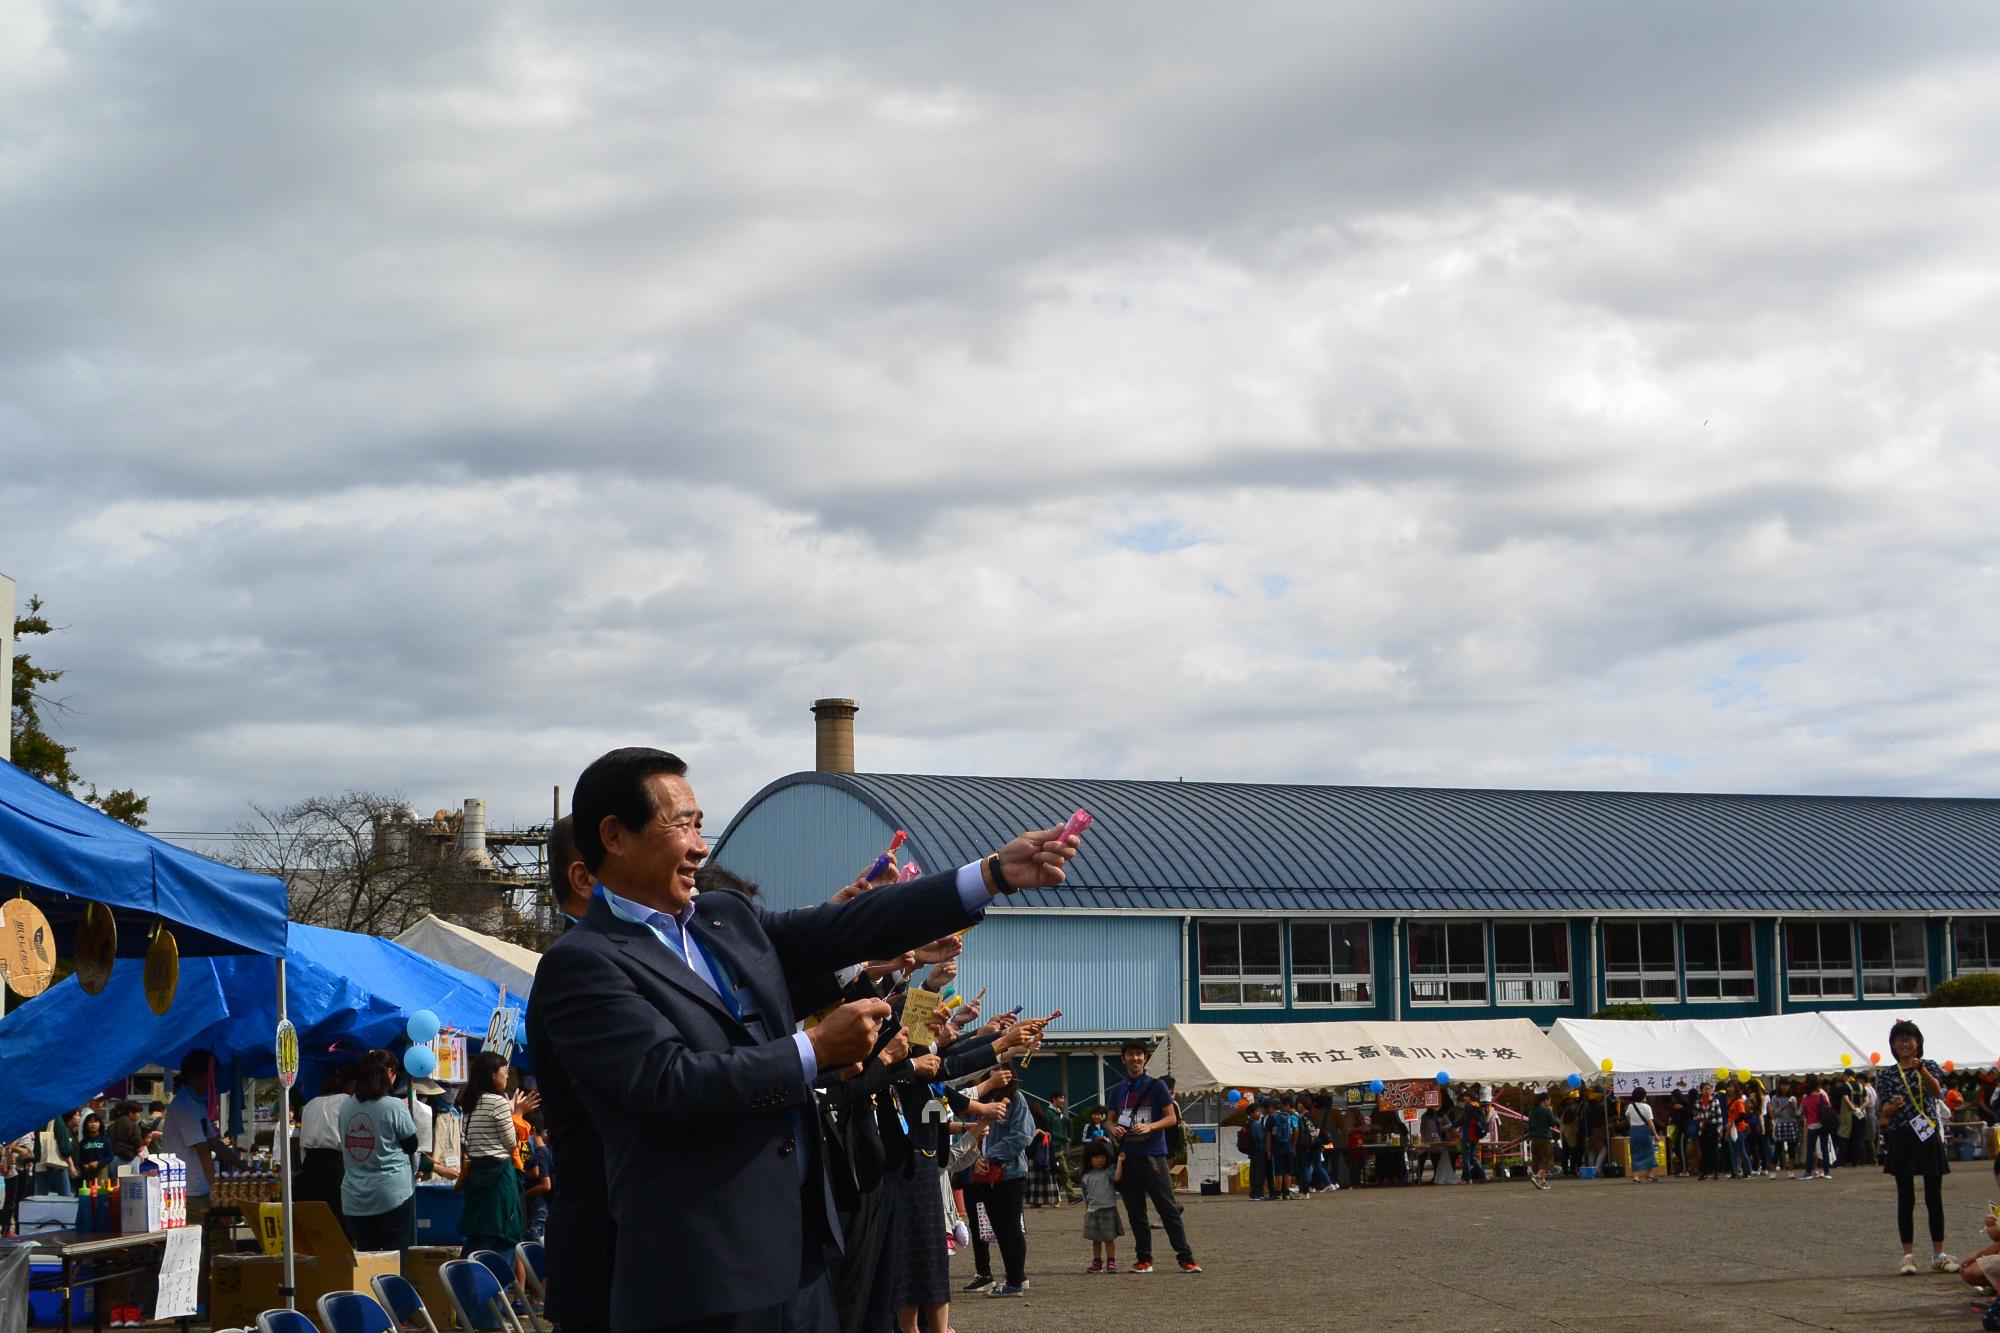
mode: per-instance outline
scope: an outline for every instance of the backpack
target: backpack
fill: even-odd
[[[1237,1151],[1247,1156],[1251,1149],[1251,1144],[1249,1130],[1247,1124],[1238,1128],[1236,1140]]]

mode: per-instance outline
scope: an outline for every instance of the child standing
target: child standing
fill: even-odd
[[[1288,1199],[1293,1197],[1294,1178],[1296,1174],[1295,1144],[1299,1126],[1298,1118],[1292,1110],[1290,1095],[1281,1095],[1274,1110],[1266,1118],[1265,1133],[1270,1161],[1270,1194],[1273,1199]]]
[[[1088,1140],[1084,1146],[1083,1198],[1085,1209],[1084,1236],[1092,1242],[1093,1257],[1087,1273],[1117,1273],[1116,1239],[1124,1233],[1117,1209],[1116,1185],[1122,1175],[1123,1163],[1122,1153],[1114,1167],[1108,1139]]]
[[[1082,1132],[1082,1141],[1108,1140],[1108,1132],[1106,1126],[1106,1109],[1098,1105],[1090,1110],[1087,1124]]]

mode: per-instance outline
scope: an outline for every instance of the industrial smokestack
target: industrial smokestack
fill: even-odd
[[[859,705],[851,698],[822,698],[810,706],[815,719],[815,767],[817,771],[851,773],[855,771],[853,720]]]
[[[458,855],[462,862],[480,869],[491,870],[494,866],[486,845],[485,801],[478,798],[467,798],[463,804],[463,814],[458,837]]]

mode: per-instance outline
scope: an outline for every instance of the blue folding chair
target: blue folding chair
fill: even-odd
[[[451,1260],[440,1266],[439,1272],[462,1326],[477,1333],[524,1333],[503,1287],[490,1268],[483,1263],[470,1260]]]
[[[543,1327],[527,1294],[519,1282],[515,1253],[489,1250],[477,1250],[469,1256],[470,1260],[481,1264],[490,1270],[501,1286],[519,1322],[520,1312],[526,1312],[528,1326],[532,1333],[544,1333]]]
[[[399,1328],[417,1333],[439,1333],[438,1326],[414,1284],[399,1274],[378,1274],[371,1278],[371,1285],[377,1300]]]
[[[257,1317],[258,1333],[320,1333],[309,1317],[295,1310],[279,1308],[262,1312]]]
[[[520,1267],[525,1273],[530,1309],[539,1315],[545,1310],[547,1270],[546,1250],[542,1241],[524,1240],[516,1246],[516,1254]]]
[[[327,1333],[396,1333],[395,1326],[386,1310],[370,1295],[354,1291],[338,1291],[321,1295],[316,1304],[321,1325]]]

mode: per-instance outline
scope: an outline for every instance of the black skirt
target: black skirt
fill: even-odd
[[[946,1250],[945,1212],[940,1187],[939,1158],[919,1155],[908,1178],[895,1173],[884,1187],[896,1189],[900,1195],[890,1250],[892,1302],[898,1308],[946,1303],[951,1295],[949,1256]]]
[[[1883,1162],[1883,1173],[1898,1177],[1921,1178],[1949,1174],[1943,1132],[1934,1132],[1928,1140],[1919,1140],[1914,1130],[1907,1123],[1888,1131]]]

